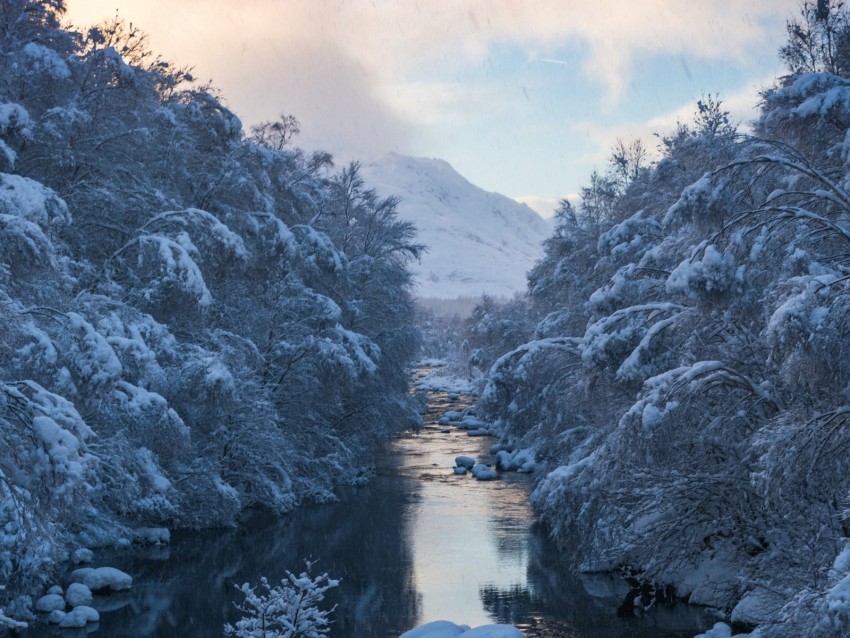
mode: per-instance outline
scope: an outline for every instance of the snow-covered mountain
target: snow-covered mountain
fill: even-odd
[[[417,296],[429,298],[451,298],[486,294],[494,296],[510,296],[526,287],[525,274],[542,254],[541,242],[551,234],[550,224],[527,206],[500,194],[485,191],[469,182],[444,161],[390,154],[362,165],[362,174],[368,186],[375,189],[383,198],[392,195],[401,197],[398,213],[401,218],[414,222],[419,230],[418,240],[430,248],[414,269],[419,281]]]

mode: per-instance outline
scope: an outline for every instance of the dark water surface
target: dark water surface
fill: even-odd
[[[237,620],[234,602],[242,598],[233,585],[258,581],[261,574],[276,583],[287,570],[301,572],[304,557],[318,559],[317,569],[343,580],[327,601],[337,606],[332,638],[394,638],[412,626],[440,618],[472,625],[499,622],[517,624],[528,638],[589,638],[690,637],[711,626],[713,621],[699,610],[684,606],[655,610],[643,618],[620,619],[615,612],[627,590],[619,579],[607,576],[576,576],[534,522],[528,505],[531,477],[511,473],[492,483],[452,475],[453,458],[460,454],[485,458],[493,439],[469,437],[462,431],[442,432],[435,422],[444,411],[469,404],[468,398],[449,399],[445,394],[433,394],[423,431],[397,440],[379,461],[377,476],[365,487],[347,490],[338,504],[305,506],[282,519],[258,512],[248,513],[237,529],[174,533],[170,547],[96,552],[95,565],[114,565],[135,577],[132,591],[121,594],[95,597],[94,605],[101,613],[101,622],[84,630],[63,630],[38,624],[23,634],[29,638],[46,636],[161,637],[221,637],[223,623]]]

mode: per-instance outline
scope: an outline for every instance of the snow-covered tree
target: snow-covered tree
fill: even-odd
[[[0,527],[4,528],[1,606],[28,592],[51,568],[55,555],[69,544],[110,542],[143,525],[204,526],[231,522],[242,508],[258,504],[284,512],[306,499],[331,500],[336,485],[363,480],[375,449],[395,431],[419,419],[406,391],[406,367],[418,348],[408,264],[423,249],[414,240],[415,228],[396,217],[396,200],[382,200],[361,181],[355,164],[336,174],[328,153],[305,154],[289,144],[296,122],[288,120],[246,139],[240,122],[211,87],[195,84],[190,72],[151,53],[144,34],[118,17],[80,32],[60,26],[65,3],[15,0],[0,5],[0,316],[5,330],[0,331]]]

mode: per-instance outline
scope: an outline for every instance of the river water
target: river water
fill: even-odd
[[[170,546],[97,553],[95,564],[113,565],[131,574],[135,580],[132,591],[108,596],[96,596],[95,605],[101,612],[101,622],[81,630],[63,630],[36,624],[25,636],[180,637],[221,637],[223,624],[239,618],[234,603],[242,598],[234,585],[246,582],[256,583],[262,574],[275,583],[288,571],[301,572],[304,558],[318,560],[315,571],[326,571],[342,582],[327,598],[329,606],[337,604],[331,638],[395,638],[406,629],[432,620],[445,619],[474,626],[498,621],[518,625],[528,638],[594,638],[691,637],[713,624],[701,610],[684,606],[654,610],[643,618],[620,619],[615,612],[628,588],[614,576],[577,576],[535,523],[528,504],[531,477],[507,472],[498,481],[484,482],[451,473],[455,455],[463,454],[486,459],[493,439],[467,436],[464,431],[446,431],[435,422],[446,410],[464,408],[472,398],[431,392],[423,431],[398,438],[378,461],[377,475],[367,486],[344,491],[338,504],[304,506],[284,518],[254,511],[244,516],[239,527],[232,529],[174,533]]]

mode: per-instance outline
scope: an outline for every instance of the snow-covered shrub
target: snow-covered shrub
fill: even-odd
[[[253,586],[246,583],[236,588],[245,595],[244,601],[235,605],[244,616],[233,625],[227,623],[224,628],[225,635],[241,638],[321,638],[328,635],[331,615],[335,608],[321,609],[321,604],[328,590],[338,586],[339,581],[330,578],[328,573],[311,576],[313,563],[306,561],[306,570],[297,576],[288,571],[278,585],[271,586],[265,577],[261,577],[259,585]]]

